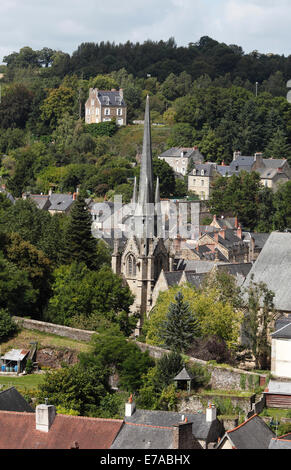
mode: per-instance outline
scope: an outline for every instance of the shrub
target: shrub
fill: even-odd
[[[17,330],[17,325],[16,325],[8,311],[4,309],[0,309],[0,342],[5,339],[13,335]]]

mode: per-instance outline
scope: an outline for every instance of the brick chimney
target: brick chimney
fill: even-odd
[[[216,406],[213,404],[209,403],[207,408],[206,409],[206,422],[212,422],[216,420],[217,414]]]
[[[131,417],[134,413],[136,408],[135,401],[134,403],[133,398],[131,394],[128,401],[125,405],[125,417]]]
[[[237,229],[236,234],[238,238],[242,239],[242,229],[240,225]]]
[[[226,233],[225,228],[221,229],[219,232],[219,236],[223,238],[224,240],[226,236]]]
[[[56,410],[55,406],[51,405],[48,405],[47,400],[46,398],[46,402],[45,404],[41,404],[37,406],[35,411],[36,421],[36,430],[45,432],[49,432],[50,429],[54,421],[56,414]]]

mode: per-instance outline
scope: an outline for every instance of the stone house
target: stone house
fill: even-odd
[[[97,123],[115,120],[117,125],[121,126],[127,124],[127,106],[124,100],[123,89],[119,89],[119,91],[113,89],[109,91],[101,90],[90,88],[89,92],[89,96],[85,104],[85,124]]]
[[[264,158],[262,153],[257,153],[253,156],[242,156],[240,151],[236,151],[233,156],[233,160],[228,166],[224,165],[218,166],[217,169],[220,175],[225,177],[229,177],[235,174],[238,175],[241,171],[252,172],[257,172],[260,176],[261,183],[262,185],[271,189],[276,192],[281,184],[285,183],[291,179],[291,169],[286,159]]]
[[[195,163],[203,163],[204,159],[203,155],[199,152],[198,147],[189,148],[181,147],[174,147],[167,150],[158,156],[158,158],[165,161],[172,167],[176,174],[181,175],[185,177],[188,172],[189,167]]]
[[[225,257],[226,261],[233,263],[243,263],[249,261],[249,251],[247,245],[243,242],[242,235],[242,230],[240,226],[236,231],[230,229],[224,228],[218,231],[211,233],[207,233],[203,234],[199,237],[198,244],[199,247],[205,246],[213,252],[218,251]]]
[[[193,192],[199,196],[200,200],[209,200],[211,195],[213,182],[218,173],[216,169],[216,164],[208,162],[204,163],[196,163],[191,171],[188,176],[188,190]]]

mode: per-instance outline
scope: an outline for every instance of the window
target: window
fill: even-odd
[[[204,186],[204,180],[201,180],[201,186]]]
[[[130,254],[127,259],[127,275],[130,276],[136,276],[136,261],[133,255]]]
[[[110,115],[110,108],[105,108],[105,111],[104,112],[106,116]]]
[[[95,102],[94,99],[91,99],[91,106],[94,106]]]
[[[122,116],[122,108],[118,108],[117,110],[117,114],[118,116]]]
[[[99,115],[99,108],[96,107],[96,115]]]

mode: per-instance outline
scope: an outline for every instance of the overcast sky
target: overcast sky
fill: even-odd
[[[200,37],[206,35],[221,42],[242,46],[245,52],[250,52],[256,49],[263,53],[270,52],[291,55],[291,0],[117,0],[46,0],[0,0],[0,64],[4,56],[27,46],[37,50],[46,47],[71,53],[83,42],[115,41],[116,43],[133,42],[143,42],[148,39],[157,40],[166,40],[173,36],[179,46],[198,41]]]

